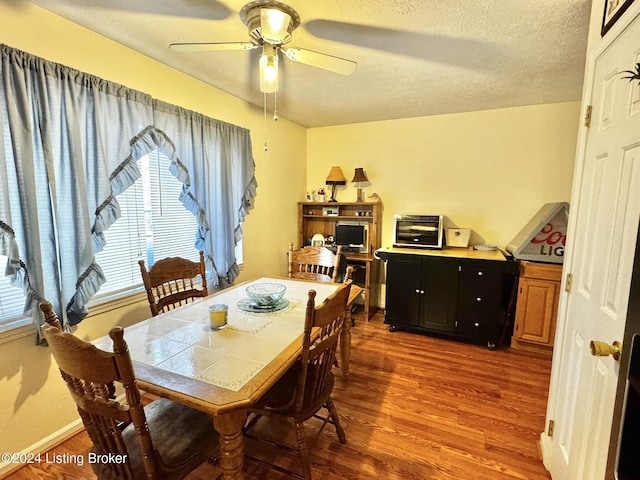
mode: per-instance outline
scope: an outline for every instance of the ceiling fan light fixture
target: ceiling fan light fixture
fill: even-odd
[[[241,19],[245,25],[247,25],[252,42],[257,45],[269,44],[280,45],[288,43],[291,39],[291,34],[300,24],[300,18],[296,11],[287,5],[276,0],[256,0],[250,2],[243,7],[240,12]]]
[[[283,11],[276,8],[263,8],[260,10],[261,22],[261,31],[262,37],[266,42],[277,45],[282,44],[289,34],[289,27],[291,20],[291,16]]]
[[[263,45],[263,52],[260,57],[259,62],[260,86],[260,91],[266,93],[273,93],[278,91],[278,56],[276,47],[269,45]]]

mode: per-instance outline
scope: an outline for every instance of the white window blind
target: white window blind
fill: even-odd
[[[107,280],[98,293],[97,298],[129,290],[143,284],[137,260],[143,259],[148,269],[159,259],[176,256],[198,261],[199,253],[194,244],[197,224],[195,218],[178,199],[183,185],[169,171],[170,159],[157,150],[138,160],[142,176],[137,182],[117,197],[121,207],[121,216],[105,233],[107,245],[95,258],[104,271]]]
[[[0,255],[0,330],[15,322],[25,318],[22,314],[24,310],[25,298],[22,289],[11,285],[9,279],[4,276],[6,268],[7,257]],[[14,161],[11,137],[9,134],[8,115],[1,115],[4,119],[3,126],[4,136],[4,147],[5,159],[9,165],[7,169],[7,183],[13,185],[19,185],[15,173],[16,169]],[[9,195],[10,204],[18,204],[17,199],[18,191],[10,190],[4,193]],[[14,212],[13,221],[14,227],[21,229],[22,224],[22,220],[18,212]],[[0,202],[0,219],[10,218],[9,212],[4,211],[3,202]],[[37,194],[43,194],[40,190]]]
[[[168,171],[170,159],[160,152],[156,151],[148,156],[148,170],[150,182],[151,219],[153,244],[153,262],[163,258],[179,256],[194,261],[199,261],[199,252],[195,246],[197,223],[195,217],[191,212],[187,210],[179,199],[182,189],[182,184]]]
[[[146,259],[146,242],[142,179],[140,179],[117,197],[121,212],[121,217],[105,231],[106,247],[96,255],[96,261],[101,267],[107,280],[99,290],[98,295],[110,294],[142,284],[138,263],[139,259]]]
[[[6,256],[0,256],[0,331],[2,327],[25,318],[23,315],[25,300],[25,296],[20,288],[11,285],[8,277],[4,276],[7,258]]]

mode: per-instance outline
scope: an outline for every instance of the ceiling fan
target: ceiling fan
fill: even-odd
[[[300,18],[296,11],[287,5],[274,0],[256,0],[245,5],[240,12],[240,17],[249,30],[250,42],[186,43],[173,43],[168,47],[177,51],[187,51],[191,52],[202,51],[250,50],[262,47],[262,53],[259,60],[260,84],[260,91],[267,93],[278,92],[278,58],[281,51],[287,59],[344,75],[349,75],[355,72],[358,63],[347,59],[288,45],[292,37],[292,33],[300,24]]]

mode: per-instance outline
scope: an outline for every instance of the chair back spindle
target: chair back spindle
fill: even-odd
[[[159,260],[147,271],[144,260],[139,260],[139,264],[152,315],[154,316],[185,304],[194,299],[204,297],[208,295],[204,257],[204,253],[200,250],[200,262],[195,262],[177,257],[172,257]],[[196,279],[200,278],[200,289]]]
[[[335,254],[326,247],[311,246],[307,246],[297,250],[293,250],[293,243],[289,243],[288,258],[288,277],[324,282],[336,282],[339,269],[339,264],[342,252],[342,246],[338,246]]]

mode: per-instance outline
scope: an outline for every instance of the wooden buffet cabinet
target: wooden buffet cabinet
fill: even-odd
[[[365,317],[368,321],[377,310],[379,291],[379,264],[373,253],[380,247],[381,237],[382,202],[298,202],[298,247],[308,245],[310,238],[319,233],[326,237],[335,235],[336,224],[341,221],[357,222],[368,225],[368,253],[343,252],[347,259],[348,265],[354,267],[354,282],[363,288]]]
[[[562,265],[520,261],[520,276],[513,339],[514,346],[527,346],[531,345],[552,348],[554,340],[562,274]]]
[[[380,249],[377,254],[386,262],[386,304],[385,321],[392,332],[399,328],[487,346],[491,349],[501,345],[508,345],[511,339],[512,315],[512,301],[517,273],[517,263],[506,258],[500,251],[480,251],[468,248],[419,249],[407,248]]]

